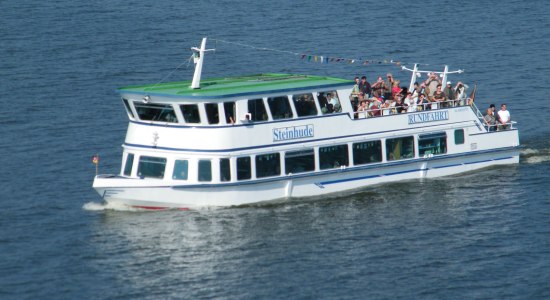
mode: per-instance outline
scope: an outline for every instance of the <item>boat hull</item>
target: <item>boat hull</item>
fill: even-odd
[[[283,201],[291,199],[340,193],[363,188],[372,185],[413,179],[443,177],[496,165],[515,164],[519,163],[519,147],[510,147],[487,151],[480,151],[457,155],[445,155],[380,163],[337,169],[328,171],[304,174],[297,174],[269,179],[221,184],[185,185],[162,185],[148,180],[145,186],[145,180],[97,176],[94,182],[94,187],[106,202],[114,204],[150,209],[216,207],[237,206],[272,201]]]

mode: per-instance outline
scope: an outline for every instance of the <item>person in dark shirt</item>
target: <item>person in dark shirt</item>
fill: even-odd
[[[371,86],[369,82],[367,81],[366,76],[362,76],[359,84],[359,88],[360,92],[363,96],[363,99],[367,99],[370,98],[371,94]]]

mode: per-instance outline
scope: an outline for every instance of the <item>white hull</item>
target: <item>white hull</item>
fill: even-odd
[[[94,183],[94,187],[105,200],[110,203],[153,209],[170,208],[188,208],[245,205],[255,203],[285,199],[316,196],[337,193],[357,189],[376,184],[413,179],[441,177],[470,171],[495,165],[514,164],[519,162],[519,147],[512,147],[499,150],[489,151],[482,151],[465,155],[449,155],[432,158],[411,159],[392,163],[381,163],[364,166],[314,173],[301,176],[291,175],[284,178],[278,178],[247,182],[212,185],[174,186],[130,186],[129,182],[139,183],[140,179],[120,179],[121,183],[126,182],[127,186],[113,187],[113,178],[104,179],[97,177]],[[101,186],[106,183],[111,186]]]

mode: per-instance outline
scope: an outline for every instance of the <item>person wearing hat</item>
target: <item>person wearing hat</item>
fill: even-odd
[[[456,103],[454,102],[455,98],[455,90],[453,89],[451,81],[447,81],[446,85],[444,89],[444,93],[447,99],[452,106],[456,106]]]

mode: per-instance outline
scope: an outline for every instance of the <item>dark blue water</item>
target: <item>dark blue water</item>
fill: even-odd
[[[363,4],[356,1],[176,1],[33,1],[0,0],[0,78],[3,112],[0,116],[0,180],[2,208],[0,212],[0,299],[161,298],[324,298],[541,299],[550,297],[550,200],[549,83],[550,10],[546,1],[424,1],[412,4],[405,0]],[[365,188],[359,193],[272,205],[191,211],[141,212],[105,210],[91,186],[95,171],[90,155],[101,154],[101,173],[117,173],[128,118],[115,90],[119,86],[192,79],[192,66],[187,66],[191,46],[198,46],[203,36],[296,53],[377,60],[389,59],[430,65],[423,68],[442,70],[444,64],[467,72],[451,79],[478,85],[477,103],[480,108],[505,102],[521,130],[522,154],[520,165],[497,167],[450,178],[403,182]],[[206,78],[267,72],[290,72],[350,78],[366,74],[370,80],[389,71],[404,82],[409,78],[394,65],[322,64],[304,61],[299,56],[212,41],[206,46],[218,48],[215,54],[208,53],[203,74]]]

